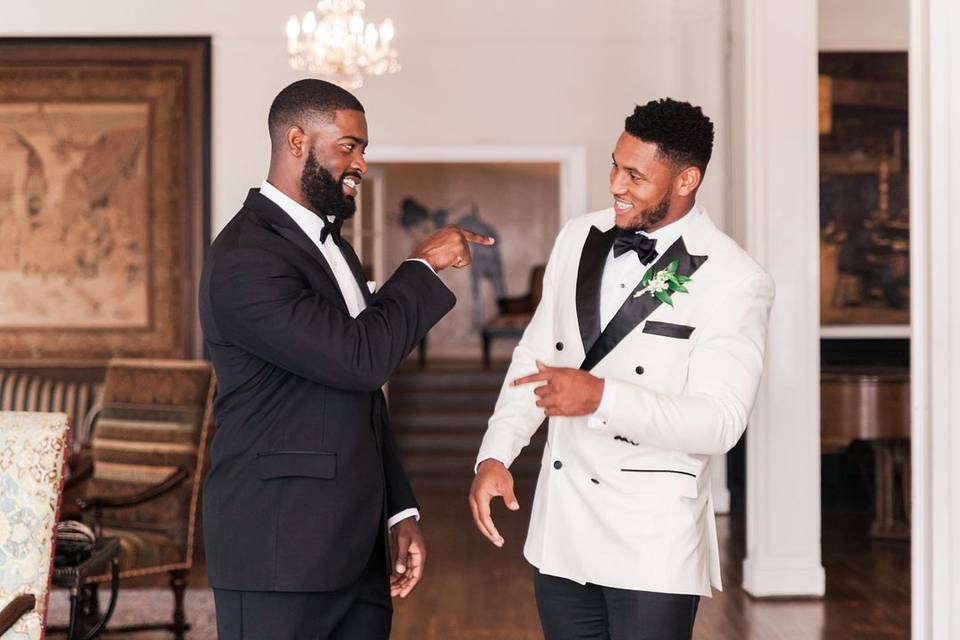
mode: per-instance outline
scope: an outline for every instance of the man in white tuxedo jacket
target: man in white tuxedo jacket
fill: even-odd
[[[518,509],[509,467],[547,416],[549,427],[524,554],[535,569],[534,586],[546,639],[689,640],[700,597],[722,587],[710,483],[710,459],[734,447],[746,427],[761,376],[769,311],[774,297],[773,279],[730,238],[717,229],[695,199],[713,148],[713,125],[697,106],[666,99],[636,107],[615,147],[609,182],[614,207],[572,220],[560,231],[546,268],[542,300],[516,350],[480,449],[470,500],[476,526],[498,547],[504,543],[489,514],[492,497],[502,496],[509,509]]]

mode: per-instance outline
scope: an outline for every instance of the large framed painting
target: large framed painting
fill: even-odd
[[[857,337],[859,332],[882,329],[891,336],[908,335],[910,297],[909,284],[909,206],[908,101],[907,54],[903,52],[820,53],[820,156],[821,322],[826,331],[840,329],[846,337]],[[874,331],[870,335],[888,335]]]
[[[0,348],[0,366],[95,366],[113,356],[156,357],[195,357],[201,354],[196,309],[196,284],[209,233],[209,90],[210,44],[208,38],[64,39],[0,39]]]

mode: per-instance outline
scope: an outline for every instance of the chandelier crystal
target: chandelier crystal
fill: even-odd
[[[364,0],[319,0],[315,11],[308,11],[301,20],[296,16],[291,16],[286,25],[289,63],[293,69],[328,77],[344,88],[354,90],[362,86],[364,75],[378,76],[387,73],[394,73],[400,70],[397,51],[392,45],[394,29],[391,19],[384,20],[379,26],[365,22],[362,13],[365,8]]]

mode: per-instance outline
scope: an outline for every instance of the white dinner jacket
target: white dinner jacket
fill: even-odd
[[[605,424],[589,426],[587,417],[551,417],[524,552],[526,559],[546,574],[617,588],[710,596],[712,586],[721,590],[719,557],[710,489],[710,455],[723,454],[735,445],[746,427],[761,375],[768,318],[774,295],[773,279],[732,240],[717,229],[704,212],[686,225],[681,238],[662,252],[653,267],[656,272],[678,259],[679,273],[691,277],[686,293],[674,293],[672,308],[648,294],[629,297],[603,331],[598,317],[601,275],[616,233],[612,208],[572,220],[561,230],[546,267],[542,299],[515,352],[476,461],[494,457],[510,465],[544,420],[544,411],[535,405],[534,384],[513,388],[508,382],[536,371],[535,360],[554,366],[583,368],[617,387]]]

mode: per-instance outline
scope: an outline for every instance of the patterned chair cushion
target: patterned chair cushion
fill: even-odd
[[[124,551],[121,557],[121,577],[190,568],[191,563],[204,450],[209,429],[213,386],[212,370],[209,363],[200,361],[113,360],[108,365],[104,388],[103,408],[96,423],[91,443],[94,462],[94,474],[87,488],[88,495],[109,496],[130,496],[158,484],[182,467],[191,473],[190,477],[174,490],[150,501],[130,508],[104,509],[101,521],[104,534],[120,538]]]
[[[96,404],[102,391],[102,384],[56,380],[39,375],[27,374],[9,370],[0,370],[0,411],[16,411],[66,413],[71,419],[73,427],[72,440],[78,443],[86,443],[87,435],[83,430],[91,410]]]
[[[36,609],[24,616],[3,636],[3,640],[39,640],[42,636],[51,576],[55,525],[59,511],[66,454],[69,442],[70,425],[67,414],[12,412],[0,412],[0,568],[0,609],[21,594],[30,593],[36,597]]]

